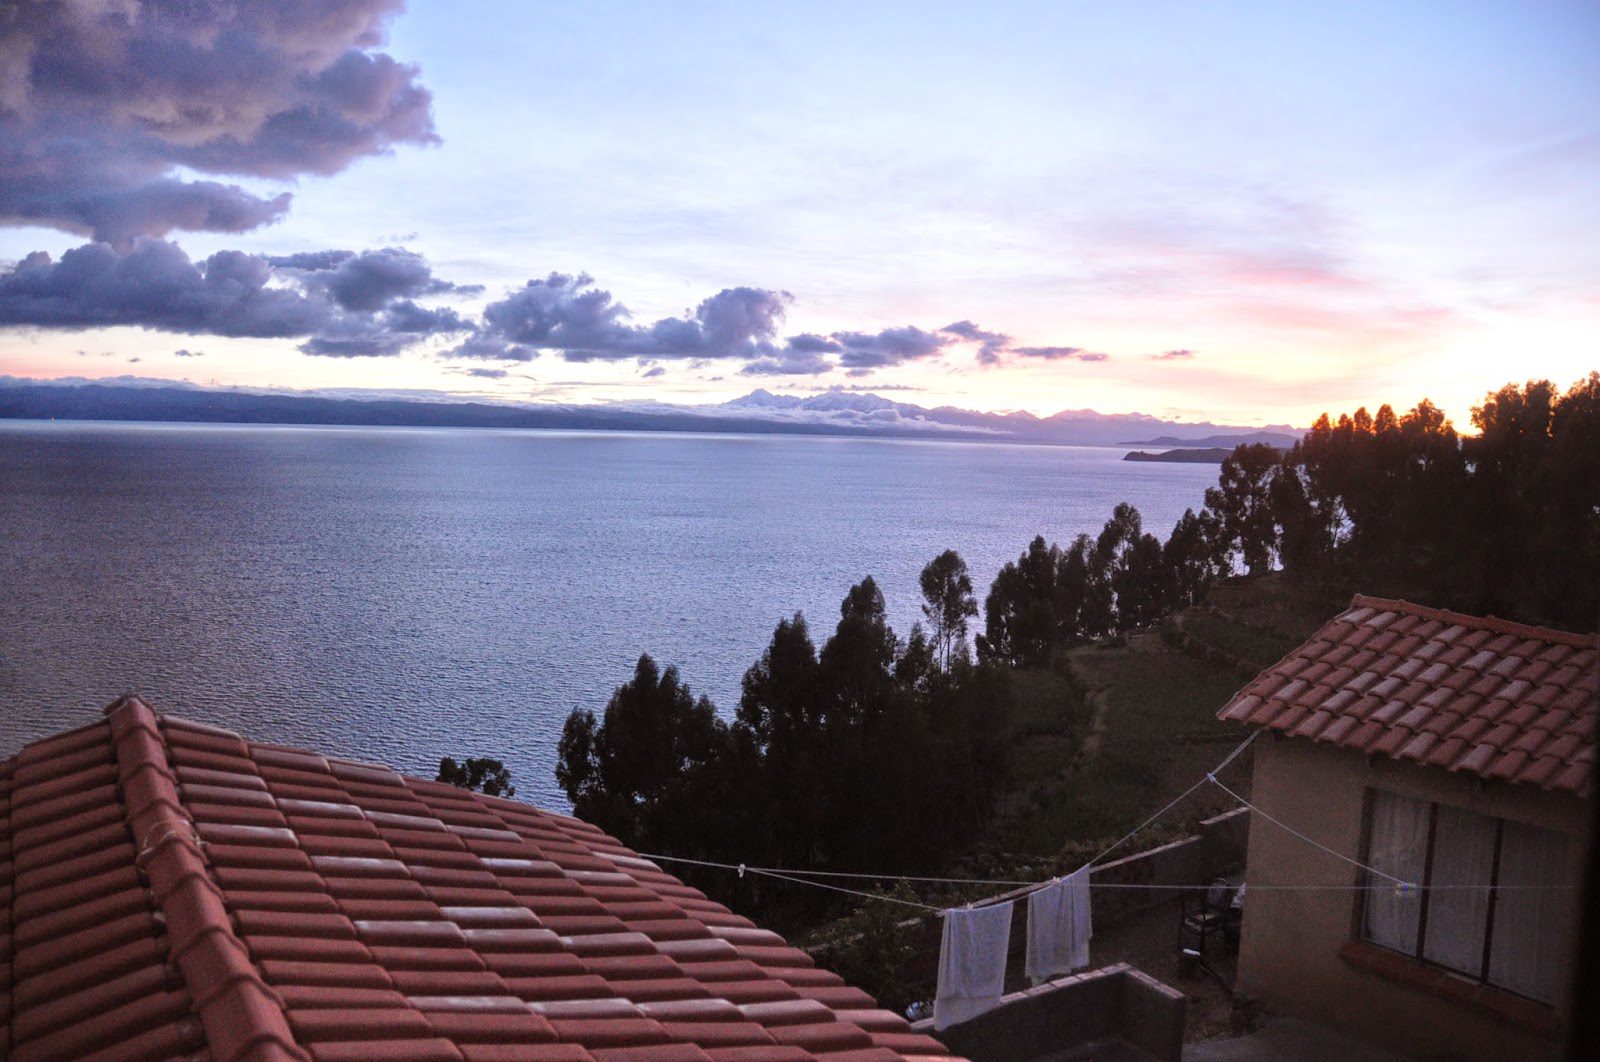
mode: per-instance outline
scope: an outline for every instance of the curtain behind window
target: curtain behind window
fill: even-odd
[[[1497,895],[1488,974],[1489,981],[1543,1002],[1554,1003],[1562,945],[1561,932],[1568,895],[1555,887],[1564,882],[1566,843],[1564,835],[1507,820],[1504,826],[1498,880],[1501,889]]]
[[[1487,888],[1492,882],[1496,826],[1493,818],[1442,805],[1437,810],[1428,914],[1423,951],[1423,958],[1477,977],[1482,972],[1485,934],[1489,899]]]
[[[1429,807],[1427,803],[1380,790],[1373,793],[1367,862],[1378,870],[1407,882],[1420,884],[1422,880],[1429,824]],[[1372,888],[1365,897],[1364,936],[1374,943],[1411,954],[1416,950],[1420,906],[1419,893],[1413,890],[1401,895],[1396,889]],[[1383,885],[1382,879],[1372,878],[1368,884]]]

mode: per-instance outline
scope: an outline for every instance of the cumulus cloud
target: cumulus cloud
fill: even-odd
[[[680,317],[663,318],[649,325],[632,325],[627,308],[585,274],[553,273],[530,282],[485,307],[479,332],[450,353],[457,357],[526,361],[542,350],[557,351],[567,361],[582,362],[599,360],[755,358],[773,351],[772,339],[791,297],[785,292],[748,287],[727,288],[701,302],[696,309]]]
[[[835,366],[834,362],[819,352],[795,349],[791,347],[768,356],[759,358],[746,364],[740,371],[742,375],[755,376],[811,375],[819,375],[832,370]]]
[[[397,299],[387,305],[383,313],[383,321],[390,330],[400,333],[424,335],[470,331],[476,327],[451,307],[424,308],[410,299]]]
[[[172,0],[12,3],[0,11],[0,221],[47,226],[124,246],[139,236],[162,236],[172,231],[244,232],[282,218],[292,202],[289,193],[259,194],[215,177],[291,179],[337,172],[359,158],[381,153],[401,143],[435,143],[430,94],[418,81],[418,70],[380,51],[386,22],[403,7],[401,0],[248,0],[227,4]]]
[[[996,366],[1010,356],[1054,360],[1104,361],[1107,356],[1073,347],[1014,347],[1010,336],[963,319],[931,331],[911,324],[872,331],[797,332],[780,340],[776,336],[792,297],[785,292],[753,287],[726,288],[680,316],[663,318],[649,324],[634,324],[627,308],[586,274],[553,273],[530,281],[485,308],[478,328],[445,356],[453,358],[526,362],[549,350],[573,362],[637,359],[643,364],[677,359],[697,368],[723,359],[744,362],[738,373],[745,376],[814,376],[836,371],[858,376],[941,356],[962,345],[976,344],[979,364]],[[324,268],[341,268],[339,263],[325,263]]]
[[[344,357],[390,355],[430,334],[462,331],[471,327],[450,309],[426,310],[400,294],[439,290],[424,260],[410,255],[405,281],[374,282],[352,294],[338,292],[332,284],[307,279],[305,266],[274,265],[276,260],[236,251],[220,251],[197,263],[171,241],[139,237],[125,253],[105,243],[91,243],[66,251],[58,261],[44,251],[30,254],[9,271],[0,272],[0,326],[27,326],[74,330],[127,325],[171,333],[267,338],[304,338],[301,349],[309,353]],[[345,266],[368,257],[348,252],[332,252]]]
[[[1180,360],[1187,360],[1195,357],[1195,351],[1188,349],[1173,349],[1158,354],[1148,355],[1153,360],[1165,361]]]
[[[267,262],[277,268],[298,273],[305,287],[323,290],[344,309],[371,312],[382,308],[392,300],[450,293],[475,293],[483,290],[478,286],[456,285],[434,276],[428,263],[421,255],[402,248],[389,247],[370,251],[323,251],[268,258]]]
[[[455,347],[445,352],[443,356],[450,359],[499,360],[504,361],[527,362],[537,358],[540,353],[536,348],[507,341],[501,338],[478,331],[474,331]]]
[[[139,236],[122,247],[99,241],[65,251],[59,260],[39,251],[0,273],[0,326],[75,330],[124,326],[181,334],[296,339],[301,352],[326,358],[388,357],[402,352],[433,336],[459,337],[441,356],[447,361],[530,362],[547,350],[570,362],[636,361],[644,378],[664,376],[668,361],[698,369],[731,360],[743,376],[817,376],[840,370],[855,377],[936,357],[976,342],[980,363],[993,364],[1008,356],[1102,361],[1106,356],[1071,347],[1012,347],[1010,337],[963,320],[932,331],[914,325],[777,336],[792,297],[787,292],[747,286],[722,289],[683,314],[635,324],[627,307],[586,274],[549,273],[487,304],[476,319],[428,300],[482,291],[435,276],[425,257],[398,246],[364,251],[329,249],[271,256],[225,250],[194,262],[174,242]]]
[[[817,354],[838,353],[844,350],[840,343],[827,337],[809,333],[803,333],[788,337],[786,344],[787,351],[797,354]]]
[[[941,352],[952,341],[947,337],[912,326],[883,329],[876,333],[848,332],[834,332],[831,337],[843,348],[839,360],[840,366],[852,370],[867,370],[900,365],[910,361],[931,357]]]
[[[968,341],[979,343],[978,359],[980,364],[989,365],[998,364],[1011,342],[1011,337],[1002,333],[988,331],[980,328],[970,320],[962,320],[946,326],[940,331]]]
[[[933,358],[974,343],[979,364],[996,365],[1010,357],[1101,360],[1105,357],[1066,347],[1012,347],[1012,338],[963,318],[936,330],[907,325],[871,331],[806,332],[779,337],[791,295],[755,286],[726,287],[678,315],[636,322],[625,305],[585,274],[549,273],[489,303],[475,320],[429,301],[481,291],[436,277],[425,258],[398,245],[363,251],[331,249],[271,257],[227,250],[194,262],[166,236],[176,232],[243,233],[282,219],[293,203],[287,185],[305,176],[335,174],[361,158],[438,140],[419,71],[383,51],[385,30],[404,0],[45,0],[0,2],[0,225],[37,225],[89,236],[92,241],[54,258],[40,251],[0,271],[0,326],[80,329],[125,326],[178,334],[293,339],[304,353],[332,357],[385,357],[409,349],[431,335],[459,338],[445,358],[471,362],[529,362],[547,350],[569,362],[636,360],[645,379],[662,375],[667,362],[699,367],[725,362],[757,376],[862,375]]]

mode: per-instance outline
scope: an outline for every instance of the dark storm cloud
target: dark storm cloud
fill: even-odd
[[[195,263],[175,243],[141,237],[124,253],[105,243],[87,244],[65,252],[59,260],[37,251],[0,276],[0,326],[28,326],[72,330],[126,325],[173,333],[265,338],[304,338],[301,349],[308,353],[346,357],[391,355],[431,334],[465,331],[472,327],[451,309],[425,309],[399,293],[441,290],[424,261],[408,252],[402,279],[371,280],[354,295],[341,296],[332,284],[308,281],[302,268],[275,267],[271,258],[225,250]],[[339,251],[344,257],[334,271],[371,256]]]
[[[43,225],[125,246],[137,236],[160,236],[174,230],[242,232],[281,218],[290,205],[290,194],[258,193],[213,177],[287,179],[336,173],[352,162],[402,143],[435,143],[429,92],[418,83],[418,70],[381,52],[384,25],[402,6],[400,0],[243,0],[227,4],[200,0],[111,0],[101,3],[8,3],[0,7],[0,222]],[[181,167],[207,176],[188,180]]]

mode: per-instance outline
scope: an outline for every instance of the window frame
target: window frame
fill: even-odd
[[[1360,842],[1363,862],[1370,862],[1375,796],[1380,792],[1426,804],[1428,809],[1428,827],[1423,862],[1423,878],[1419,891],[1419,910],[1414,942],[1410,950],[1401,950],[1371,939],[1368,935],[1368,904],[1375,889],[1390,886],[1392,881],[1363,870],[1362,883],[1354,909],[1353,937],[1363,944],[1401,955],[1420,964],[1495,990],[1505,992],[1544,1006],[1551,1006],[1554,1002],[1529,995],[1490,979],[1490,958],[1493,945],[1504,835],[1507,819],[1451,804],[1453,809],[1489,820],[1493,824],[1494,835],[1487,906],[1476,972],[1466,971],[1425,957],[1433,872],[1440,803],[1398,791],[1368,787],[1363,802]],[[1529,827],[1562,836],[1559,831],[1529,823]]]

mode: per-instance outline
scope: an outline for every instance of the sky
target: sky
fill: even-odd
[[[1600,6],[1586,0],[1422,3],[546,3],[523,0],[244,0],[226,7],[178,0],[48,0],[0,9],[0,375],[46,378],[136,376],[226,386],[437,392],[528,402],[719,402],[750,391],[874,390],[917,404],[1044,413],[1083,408],[1233,424],[1308,423],[1320,412],[1432,398],[1463,426],[1486,390],[1534,377],[1568,384],[1600,363]]]

